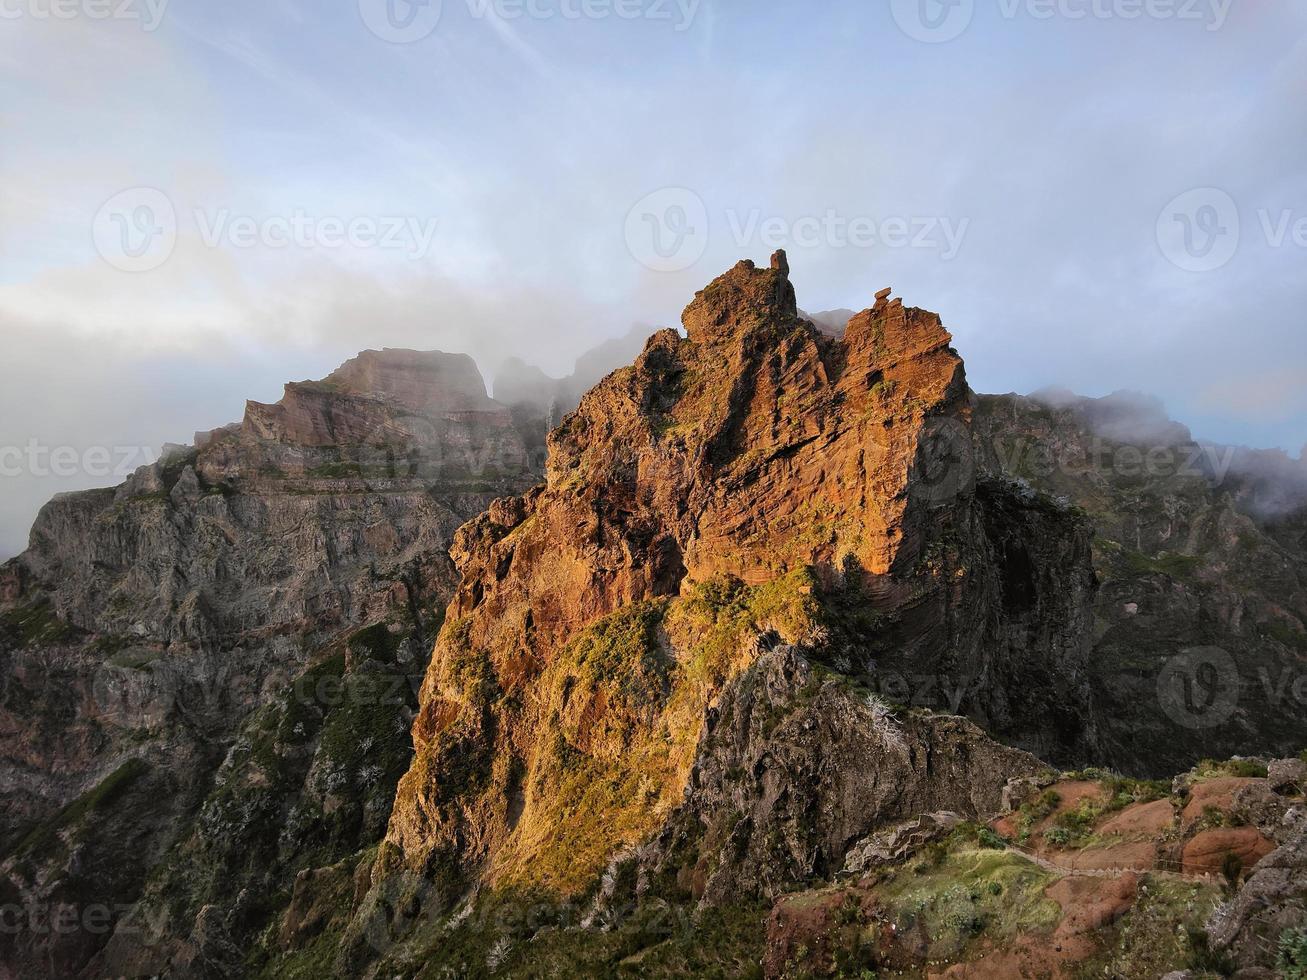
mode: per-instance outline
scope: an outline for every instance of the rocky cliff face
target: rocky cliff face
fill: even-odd
[[[709,904],[726,905],[744,896],[774,901],[798,882],[833,878],[843,867],[852,849],[876,830],[923,814],[944,811],[975,816],[1002,812],[1004,787],[1011,779],[1043,773],[1045,765],[1032,756],[998,745],[964,719],[923,712],[901,714],[840,682],[837,675],[824,674],[794,648],[784,647],[763,655],[708,710],[683,803],[656,839],[636,853],[632,899],[660,889]],[[617,896],[604,895],[609,908]]]
[[[1087,622],[1094,589],[1087,525],[1071,510],[970,470],[970,396],[960,361],[937,317],[878,293],[874,306],[852,318],[842,339],[825,336],[799,316],[783,252],[764,270],[744,261],[703,290],[684,312],[685,337],[669,329],[653,336],[634,365],[605,378],[550,437],[547,485],[501,502],[459,532],[452,553],[462,576],[421,692],[413,765],[400,785],[390,826],[345,954],[351,970],[376,946],[362,942],[396,898],[433,922],[471,894],[541,889],[563,901],[583,896],[613,862],[661,833],[671,841],[637,860],[649,880],[668,876],[716,903],[738,902],[841,866],[847,849],[882,822],[946,804],[977,816],[997,806],[1005,779],[1040,766],[956,720],[939,722],[893,692],[896,678],[943,674],[961,681],[969,712],[1009,739],[1058,757],[1086,753],[1098,737],[1087,694]],[[802,691],[828,708],[792,718]],[[790,652],[780,663],[764,654],[780,644]]]
[[[1195,443],[1187,429],[1169,420],[1156,404],[1127,393],[1091,400],[1054,392],[1034,397],[984,396],[977,399],[974,420],[978,461],[983,472],[1006,475],[1082,509],[1094,526],[1094,568],[1101,581],[1092,613],[1091,684],[1099,718],[1108,719],[1097,761],[1139,774],[1164,775],[1190,766],[1196,758],[1259,752],[1294,753],[1303,741],[1307,664],[1307,544],[1301,532],[1307,508],[1307,469],[1284,456]]]
[[[99,916],[96,929],[24,931],[13,937],[5,961],[54,963],[64,975],[75,973],[124,920],[152,872],[195,827],[211,848],[229,847],[242,862],[257,861],[256,840],[215,832],[227,816],[216,798],[240,796],[245,821],[295,812],[335,849],[365,847],[383,829],[395,781],[408,763],[407,718],[416,698],[407,678],[421,675],[455,574],[446,552],[456,528],[498,496],[523,489],[537,479],[508,410],[489,399],[474,364],[465,356],[388,350],[361,354],[323,381],[290,384],[278,405],[249,404],[243,423],[198,436],[193,448],[175,448],[115,490],[60,496],[41,511],[27,552],[4,567],[0,626],[0,785],[7,901],[44,920],[61,909]],[[354,788],[325,785],[340,776],[321,755],[350,756],[352,738],[375,740],[349,776]],[[236,792],[240,780],[268,782],[242,752],[277,770],[266,813],[255,790]],[[361,708],[348,693],[397,680],[389,701]],[[152,932],[190,934],[191,921],[169,921]],[[174,919],[186,915],[188,895],[170,909]],[[237,733],[255,708],[254,730]]]

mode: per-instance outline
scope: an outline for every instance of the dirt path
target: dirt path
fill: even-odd
[[[1078,868],[1057,863],[1029,850],[1012,845],[1011,849],[1042,868],[1061,875],[1077,877],[1090,877],[1101,878],[1118,877],[1124,874],[1150,874],[1171,880],[1201,884],[1216,884],[1217,878],[1210,874],[1195,875],[1161,868],[1108,868],[1090,869]]]

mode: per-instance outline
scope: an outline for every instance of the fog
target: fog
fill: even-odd
[[[1188,426],[1171,419],[1161,399],[1138,391],[1121,390],[1099,398],[1084,398],[1064,388],[1049,388],[1033,393],[1032,398],[1055,409],[1073,409],[1091,431],[1109,442],[1134,445],[1145,449],[1197,445],[1203,450],[1195,457],[1215,489],[1232,494],[1243,511],[1262,520],[1276,520],[1307,508],[1307,445],[1295,457],[1283,450],[1232,446],[1193,436]]]
[[[1307,11],[1298,5],[1235,4],[1220,22],[1113,17],[1032,17],[1025,6],[976,4],[974,22],[945,44],[914,41],[885,5],[846,0],[759,10],[743,0],[706,0],[671,20],[476,16],[466,4],[449,3],[430,37],[399,45],[369,34],[356,5],[264,0],[203,4],[174,0],[151,31],[132,21],[16,17],[0,33],[0,323],[0,449],[156,446],[240,417],[244,399],[275,400],[284,381],[322,376],[359,349],[391,346],[471,352],[489,383],[511,356],[562,379],[584,352],[639,325],[673,326],[694,292],[743,256],[763,263],[775,247],[787,248],[800,304],[807,310],[865,309],[882,286],[943,316],[978,391],[1030,391],[1052,384],[1097,397],[1126,387],[1155,394],[1202,439],[1295,452],[1307,441],[1307,284],[1297,230],[1307,210]],[[39,503],[60,490],[118,481],[92,475],[79,454],[80,473],[62,478],[26,462],[0,482],[0,555],[20,550]],[[140,208],[110,206],[141,187],[162,194],[175,214],[175,242],[160,265],[127,271],[105,258],[106,236],[132,231]],[[1208,211],[1169,214],[1172,203],[1206,187],[1233,203],[1208,269],[1176,255],[1173,234]],[[333,226],[384,229],[395,219],[397,242],[356,235],[342,245]]]

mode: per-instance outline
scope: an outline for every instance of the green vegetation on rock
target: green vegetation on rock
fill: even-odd
[[[963,846],[896,872],[876,887],[876,895],[891,910],[899,935],[919,934],[927,939],[929,960],[966,958],[968,950],[982,935],[990,941],[1005,942],[1020,933],[1050,931],[1060,917],[1059,906],[1043,893],[1055,877],[1017,854],[986,848],[979,850]]]
[[[1277,953],[1277,967],[1283,980],[1307,980],[1307,928],[1289,929],[1280,936]]]
[[[1102,950],[1080,965],[1075,975],[1078,980],[1093,980],[1104,977],[1160,977],[1174,971],[1189,969],[1208,969],[1213,961],[1202,926],[1222,896],[1215,886],[1189,884],[1148,876],[1141,882],[1138,899],[1122,918],[1105,927],[1101,934]]]
[[[741,645],[746,636],[774,634],[778,640],[795,644],[809,635],[820,619],[821,607],[816,594],[817,582],[811,569],[803,568],[765,584],[751,587],[734,578],[722,577],[691,585],[668,613],[669,630],[675,638],[690,637],[694,652],[690,668],[691,674],[704,683],[720,684],[730,675],[732,664],[741,652]]]
[[[535,891],[506,890],[482,895],[470,911],[421,928],[421,939],[393,952],[381,965],[381,975],[412,974],[423,980],[458,977],[534,978],[587,976],[624,978],[653,977],[761,978],[767,908],[756,904],[694,910],[653,899],[631,909],[617,926],[605,930],[582,926],[585,908]]]
[[[0,631],[12,637],[16,644],[23,647],[59,643],[74,637],[78,632],[58,617],[47,601],[39,601],[13,607],[0,613]]]
[[[46,853],[64,832],[74,830],[84,819],[109,806],[139,778],[149,769],[148,765],[140,759],[133,758],[125,762],[98,784],[68,805],[53,819],[31,830],[15,847],[14,853],[21,857]]]

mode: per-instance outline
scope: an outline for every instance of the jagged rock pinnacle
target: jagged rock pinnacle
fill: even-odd
[[[744,259],[696,294],[694,301],[683,311],[682,322],[689,338],[696,343],[713,343],[744,336],[761,325],[794,322],[798,316],[794,288],[788,278],[789,266],[784,250],[772,255],[770,268],[760,270],[752,260]]]

